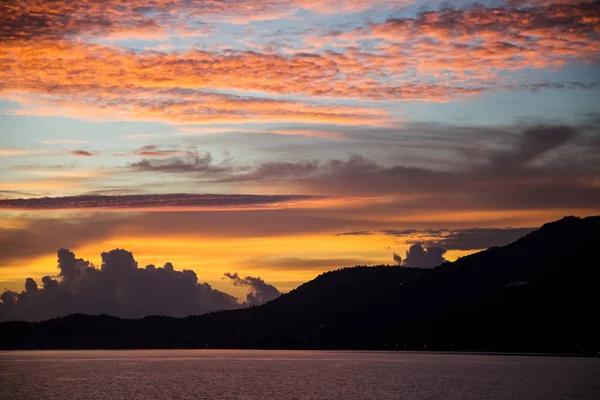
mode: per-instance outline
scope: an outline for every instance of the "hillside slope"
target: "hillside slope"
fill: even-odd
[[[594,320],[600,304],[598,294],[599,263],[595,253],[600,237],[600,217],[577,218],[568,217],[549,224],[507,246],[487,250],[429,270],[394,267],[357,267],[328,272],[271,302],[258,307],[183,318],[149,317],[138,320],[121,320],[113,317],[76,315],[37,323],[12,322],[0,324],[0,348],[161,348],[184,347],[255,348],[409,349],[512,351],[596,353],[600,349],[600,332]]]

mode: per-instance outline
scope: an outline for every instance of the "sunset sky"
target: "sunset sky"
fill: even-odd
[[[22,1],[10,0],[0,3],[0,290],[23,291],[26,277],[58,276],[56,251],[63,247],[100,267],[100,253],[120,247],[132,252],[140,267],[171,262],[177,270],[190,269],[213,287],[243,299],[247,288],[223,277],[226,272],[261,278],[285,292],[327,270],[359,264],[394,264],[394,252],[403,258],[412,244],[445,249],[447,261],[495,245],[504,245],[544,223],[568,215],[589,216],[600,212],[600,3],[583,0],[436,1],[308,0],[124,0]]]

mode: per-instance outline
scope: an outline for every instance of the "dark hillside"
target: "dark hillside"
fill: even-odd
[[[268,348],[395,349],[413,349],[596,353],[600,348],[600,333],[595,320],[600,302],[598,293],[599,263],[595,252],[600,236],[600,217],[579,218],[570,217],[548,224],[507,246],[487,250],[429,270],[394,267],[357,267],[328,272],[267,304],[252,308],[183,318],[149,317],[138,320],[123,320],[111,317],[78,315],[37,323],[12,322],[0,324],[0,347],[5,348],[166,348],[177,347]]]

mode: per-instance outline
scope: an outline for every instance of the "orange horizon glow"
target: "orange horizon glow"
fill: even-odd
[[[132,252],[140,269],[151,263],[160,266],[170,261],[177,270],[189,269],[196,272],[200,282],[207,282],[217,289],[231,293],[241,298],[246,291],[242,288],[236,288],[222,278],[225,272],[237,272],[242,276],[259,276],[283,291],[287,292],[329,270],[355,266],[337,264],[335,260],[342,259],[362,261],[359,265],[393,265],[392,252],[404,255],[413,239],[406,237],[402,242],[379,233],[363,237],[337,236],[329,234],[301,236],[285,236],[273,238],[214,238],[186,236],[178,237],[114,237],[98,242],[71,249],[78,258],[91,261],[97,268],[101,265],[99,254],[119,247]],[[25,277],[31,277],[39,282],[44,275],[56,276],[59,271],[56,267],[56,252],[31,259],[22,259],[11,262],[0,269],[0,283],[7,289],[21,292]],[[304,259],[332,260],[329,266],[320,264],[318,268],[286,268],[286,260],[294,259],[300,255]],[[451,250],[446,253],[447,259],[451,261],[477,251],[461,251]],[[22,263],[28,265],[28,276],[23,276]],[[298,253],[298,248],[310,248],[309,252]],[[270,260],[270,266],[262,267],[260,263]],[[276,255],[272,254],[275,247],[277,250]],[[272,260],[282,260],[274,264]]]

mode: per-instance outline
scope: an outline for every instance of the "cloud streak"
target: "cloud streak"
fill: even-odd
[[[212,155],[209,153],[200,154],[196,152],[192,153],[187,153],[182,156],[174,156],[164,153],[159,156],[160,157],[169,155],[167,158],[146,158],[129,164],[127,168],[140,172],[184,173],[193,173],[197,175],[213,176],[217,176],[222,173],[231,171],[231,167],[227,165],[226,161],[220,165],[214,165]],[[158,155],[154,154],[153,157]]]
[[[446,229],[445,228],[420,230],[416,229],[396,230],[384,230],[380,232],[393,237],[403,238],[414,240],[417,236],[420,242],[428,246],[440,247],[449,250],[480,250],[495,247],[504,246],[532,232],[535,228],[522,227],[524,228],[478,228]]]
[[[444,257],[447,249],[431,246],[424,248],[421,243],[414,243],[406,253],[406,256],[402,262],[402,266],[413,268],[433,268],[438,266],[447,261]],[[394,259],[399,262],[396,257],[394,253]]]
[[[318,199],[317,197],[305,195],[248,195],[244,194],[234,195],[210,194],[154,194],[148,195],[140,194],[138,195],[90,195],[17,199],[0,199],[0,209],[25,210],[59,210],[63,209],[80,210],[89,210],[93,209],[106,210],[122,210],[140,209],[150,211],[154,209],[173,209],[189,207],[212,209],[225,208],[229,209],[253,207],[265,207],[306,200]]]
[[[118,220],[115,216],[102,215],[97,218],[88,218],[82,219],[74,217],[70,219],[62,218],[38,218],[32,217],[18,220],[18,225],[14,227],[0,227],[0,263],[6,265],[15,260],[33,258],[50,254],[58,249],[65,246],[76,248],[91,243],[107,239],[117,232]]]
[[[74,156],[77,156],[90,157],[94,155],[94,153],[82,150],[73,150],[68,153]]]

